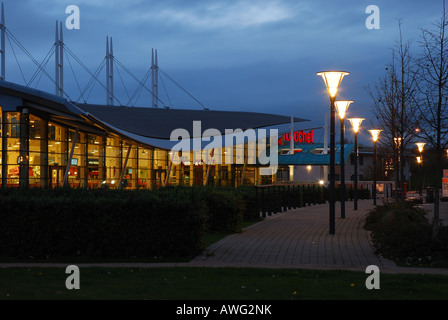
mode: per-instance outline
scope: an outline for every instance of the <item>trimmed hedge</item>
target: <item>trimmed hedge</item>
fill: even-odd
[[[252,186],[242,186],[233,190],[238,198],[239,197],[243,217],[243,221],[255,221],[260,220],[259,201],[257,192],[256,187]]]
[[[154,257],[192,257],[202,250],[202,236],[206,210],[204,206],[193,201],[195,197],[180,197],[175,191],[163,192],[100,190],[31,190],[27,192],[19,191],[3,191],[0,197],[0,258],[39,259],[74,257],[91,259],[116,258],[127,258],[150,259]]]
[[[238,197],[235,193],[217,189],[208,189],[205,193],[204,201],[208,207],[207,224],[207,231],[212,232],[220,232],[229,233],[240,232],[243,219],[243,215],[244,205],[241,198]]]

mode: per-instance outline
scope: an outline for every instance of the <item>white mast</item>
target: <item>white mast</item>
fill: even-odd
[[[59,87],[60,83],[59,78],[60,73],[59,72],[60,61],[59,54],[60,56],[59,43],[59,36],[58,25],[58,21],[56,21],[55,38],[55,84],[56,88],[55,89],[55,93],[58,97],[59,95]]]
[[[106,62],[106,105],[109,105],[110,97],[109,78],[109,66],[110,68],[109,59],[109,40],[107,35],[106,40],[106,58],[105,56]]]
[[[60,22],[60,27],[59,50],[60,52],[59,57],[60,59],[59,64],[60,62],[59,69],[59,96],[62,97],[63,97],[64,90],[63,89],[63,82],[64,78],[63,76],[64,54],[64,50],[63,33],[62,22]]]
[[[290,134],[290,150],[288,154],[291,155],[295,154],[294,153],[294,117],[295,116],[291,115],[291,119]],[[290,165],[289,168],[290,182],[293,182],[294,180],[294,165]]]
[[[152,49],[152,63],[151,67],[152,71],[152,106],[156,108],[158,108],[158,72],[159,72],[158,67],[158,57],[157,48],[156,50]]]
[[[63,38],[62,21],[59,26],[56,20],[55,41],[55,79],[56,95],[62,98],[63,94],[63,42]]]
[[[106,40],[106,83],[107,99],[106,104],[109,105],[113,105],[114,103],[113,93],[114,89],[113,78],[113,57],[114,59],[113,53],[113,49],[112,38],[111,36],[110,43],[110,47],[109,44],[109,37],[107,37]]]
[[[2,1],[1,12],[1,19],[0,23],[1,37],[1,46],[0,50],[1,56],[1,69],[0,80],[5,80],[5,34],[6,28],[5,24],[4,11],[4,5]]]
[[[110,66],[109,70],[110,74],[110,105],[114,105],[114,60],[113,45],[112,36],[110,39]]]
[[[294,154],[294,117],[292,114],[291,118],[290,135],[290,149],[289,154],[292,155]]]

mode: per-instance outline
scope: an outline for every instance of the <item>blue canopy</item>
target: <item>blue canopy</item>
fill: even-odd
[[[302,145],[295,145],[295,152],[293,155],[281,154],[289,150],[289,146],[279,146],[279,157],[278,161],[279,165],[330,165],[330,159],[329,148],[327,154],[323,154],[324,148],[324,144],[304,144]],[[354,149],[354,144],[344,144],[344,162],[346,163],[349,156]],[[335,163],[336,165],[340,165],[341,144],[337,144],[335,152],[336,156]]]

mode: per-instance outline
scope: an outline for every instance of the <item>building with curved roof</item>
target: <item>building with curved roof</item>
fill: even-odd
[[[201,160],[184,162],[174,165],[170,157],[172,149],[178,141],[172,141],[171,134],[177,129],[186,130],[194,146],[194,140],[199,139],[201,143],[191,153],[204,151],[204,142],[217,138],[208,136],[206,132],[220,132],[224,134],[218,138],[224,139],[226,130],[259,130],[291,122],[291,117],[263,113],[201,110],[183,110],[154,108],[109,106],[73,103],[64,98],[38,90],[5,81],[0,81],[0,97],[2,130],[1,159],[1,182],[3,188],[14,187],[53,187],[65,185],[96,188],[102,187],[151,188],[171,184],[198,185],[209,184],[235,186],[245,183],[253,184],[262,183],[259,168],[264,167],[255,161],[249,163],[247,159],[249,152],[250,144],[248,140],[243,140],[243,145],[223,145],[222,158],[227,153],[226,148],[230,147],[234,158],[228,163],[224,161],[220,164],[206,163]],[[193,128],[195,121],[202,125],[198,137]],[[294,122],[301,122],[306,120],[295,117]],[[238,155],[238,147],[244,151]]]

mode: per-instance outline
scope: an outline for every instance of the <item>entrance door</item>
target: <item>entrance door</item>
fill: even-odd
[[[65,171],[65,167],[49,167],[50,173],[50,187],[52,188],[61,187],[63,186],[63,182]]]
[[[204,179],[203,167],[201,166],[195,166],[194,169],[194,185],[196,186],[200,186],[204,184],[203,178]]]

